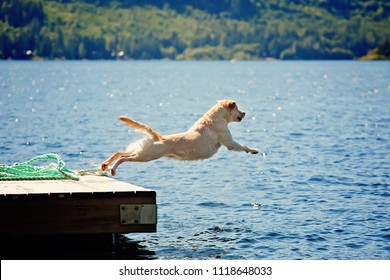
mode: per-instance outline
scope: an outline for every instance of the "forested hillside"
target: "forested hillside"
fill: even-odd
[[[64,0],[60,1],[40,0],[2,0],[0,8],[0,59],[35,59],[40,58],[61,59],[251,59],[275,58],[280,59],[349,59],[361,57],[380,45],[389,46],[386,42],[390,37],[390,2],[386,0],[222,0],[215,1],[205,0],[124,0],[120,1],[104,0]]]

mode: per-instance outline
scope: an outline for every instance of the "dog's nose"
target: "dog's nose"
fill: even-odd
[[[245,112],[242,112],[243,116],[245,116]]]

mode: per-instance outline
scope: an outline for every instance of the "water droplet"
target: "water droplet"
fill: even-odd
[[[262,205],[259,203],[255,203],[257,202],[251,204],[253,209],[260,209],[258,208]]]

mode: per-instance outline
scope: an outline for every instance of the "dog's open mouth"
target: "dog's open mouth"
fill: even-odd
[[[241,122],[243,118],[241,117],[237,117],[238,121]]]

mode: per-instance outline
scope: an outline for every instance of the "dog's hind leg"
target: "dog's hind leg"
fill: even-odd
[[[162,157],[166,153],[165,149],[163,149],[158,145],[151,145],[153,146],[149,146],[147,150],[142,152],[143,153],[124,153],[120,154],[115,158],[119,158],[115,163],[113,166],[110,171],[112,176],[115,176],[117,167],[124,162],[148,162]]]
[[[135,161],[140,161],[137,158],[137,156],[131,155],[127,154],[129,155],[122,156],[116,161],[114,165],[110,170],[111,175],[114,176],[116,175],[116,170],[120,164],[124,163],[122,162]]]
[[[109,158],[101,164],[101,167],[102,171],[106,171],[108,167],[109,167],[111,163],[121,157],[130,156],[131,154],[127,152],[116,152]]]

